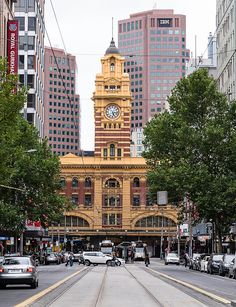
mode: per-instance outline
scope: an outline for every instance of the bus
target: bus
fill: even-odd
[[[134,260],[144,260],[145,256],[144,247],[147,246],[146,243],[145,243],[141,241],[137,241],[135,242],[134,243],[134,248],[135,252],[134,256]]]
[[[102,252],[105,254],[112,254],[112,253],[114,250],[114,243],[110,240],[104,240],[100,243],[99,243],[101,251]]]

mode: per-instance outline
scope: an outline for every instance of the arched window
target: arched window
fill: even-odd
[[[114,157],[115,155],[115,146],[116,145],[112,144],[110,146],[110,157]]]
[[[115,71],[115,65],[116,64],[112,63],[110,65],[110,71],[113,72]]]
[[[110,188],[119,188],[120,186],[119,182],[114,178],[110,178],[112,179],[108,179],[105,184],[105,187]]]
[[[65,178],[61,178],[60,181],[61,188],[64,189],[66,185],[66,181]]]
[[[60,224],[61,226],[72,227],[89,227],[89,223],[84,219],[80,217],[74,216],[63,216],[61,219]]]
[[[171,219],[166,217],[158,216],[150,216],[143,218],[137,221],[135,225],[135,227],[147,227],[156,228],[154,227],[161,228],[162,226],[165,227],[176,227],[176,223]],[[163,218],[163,222],[162,220]]]
[[[140,187],[140,181],[138,177],[135,177],[133,181],[133,187]]]
[[[78,186],[78,179],[77,178],[73,178],[72,181],[72,186],[73,188],[77,188]]]
[[[86,179],[85,177],[85,187],[90,188],[91,188],[92,185],[91,178],[87,177]]]

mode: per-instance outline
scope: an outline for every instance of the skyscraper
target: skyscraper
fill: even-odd
[[[14,6],[14,14],[19,23],[19,63],[18,70],[20,83],[28,87],[29,89],[26,102],[23,110],[25,119],[36,127],[41,138],[43,137],[44,113],[43,91],[44,75],[44,35],[45,31],[44,16],[44,6],[45,0],[25,0],[23,1],[17,0]]]
[[[7,24],[8,20],[12,20],[13,18],[13,13],[12,9],[13,7],[13,3],[17,0],[0,0],[0,19],[1,23],[0,28],[0,56],[2,57],[6,57],[7,53]]]
[[[217,54],[217,76],[218,86],[219,90],[227,95],[229,100],[235,100],[236,94],[236,71],[235,67],[236,59],[235,55],[236,51],[235,46],[236,46],[235,39],[236,26],[235,17],[236,1],[234,0],[233,1],[217,0],[216,3],[216,20]]]
[[[129,19],[120,20],[118,23],[118,44],[121,54],[125,56],[126,60],[125,65],[125,72],[129,73],[131,81],[131,90],[133,97],[131,116],[131,132],[135,131],[139,128],[143,128],[148,121],[155,115],[168,108],[167,101],[167,97],[178,80],[185,75],[185,64],[189,57],[189,51],[186,47],[186,19],[185,15],[175,14],[173,10],[159,10],[155,9],[153,10],[132,14]],[[140,155],[140,151],[136,154]]]
[[[44,95],[45,114],[44,135],[48,137],[48,142],[51,147],[53,152],[61,156],[70,152],[76,155],[78,155],[80,151],[80,106],[79,95],[75,95],[76,81],[76,59],[74,55],[64,53],[66,52],[62,49],[45,47],[45,72]]]

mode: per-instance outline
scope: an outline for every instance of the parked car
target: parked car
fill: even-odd
[[[229,273],[229,269],[230,263],[235,257],[235,255],[233,254],[225,254],[219,264],[219,274],[220,276],[224,276]]]
[[[205,255],[203,259],[201,259],[200,264],[200,271],[203,272],[207,272],[207,267],[208,261],[210,257],[210,255]]]
[[[201,253],[203,254],[200,254],[200,256],[198,256],[195,258],[194,265],[193,269],[199,271],[201,270],[201,262],[203,258],[204,260],[205,256],[210,256],[205,253]]]
[[[90,251],[86,252],[83,252],[83,261],[86,266],[90,266],[92,264],[96,265],[99,264],[104,264],[111,265],[112,263],[112,257],[105,254],[99,251]]]
[[[230,262],[229,266],[229,270],[228,274],[229,278],[234,277],[232,278],[236,279],[236,258],[235,258]]]
[[[174,253],[168,253],[166,257],[165,258],[165,265],[172,264],[180,265],[178,264],[180,264],[180,260],[178,254]]]
[[[219,273],[219,269],[220,261],[222,260],[223,256],[223,254],[211,254],[209,259],[208,261],[207,268],[207,272],[208,274]]]
[[[4,260],[4,256],[0,256],[0,262],[1,264]]]
[[[45,260],[45,265],[47,265],[51,263],[54,263],[59,265],[61,263],[60,261],[60,257],[57,255],[59,254],[53,253],[46,255]]]
[[[189,269],[196,269],[196,261],[198,257],[200,257],[201,254],[199,253],[193,253],[192,257],[189,259]]]
[[[23,257],[17,256],[19,257],[5,257],[4,261],[0,264],[0,288],[4,289],[9,284],[27,284],[31,286],[31,288],[34,288],[38,287],[38,272],[36,267],[34,263],[30,257]]]

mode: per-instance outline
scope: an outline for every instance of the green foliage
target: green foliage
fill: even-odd
[[[144,131],[145,138],[144,142],[145,148],[144,156],[147,160],[151,170],[148,175],[151,190],[154,196],[157,190],[167,190],[171,200],[176,199],[182,200],[187,191],[190,195],[191,199],[197,206],[199,217],[209,221],[210,219],[214,221],[219,231],[229,225],[236,220],[236,208],[235,204],[236,194],[236,102],[228,103],[226,97],[218,91],[215,80],[208,76],[207,70],[199,69],[188,77],[179,81],[169,97],[170,113],[166,112],[153,118],[147,125]]]
[[[20,230],[26,219],[34,221],[41,221],[42,225],[46,225],[59,218],[63,213],[65,206],[65,199],[58,194],[60,187],[60,163],[58,157],[54,156],[47,144],[46,140],[40,140],[37,132],[35,128],[23,119],[21,112],[26,98],[26,90],[18,87],[17,76],[6,75],[6,68],[4,60],[0,60],[0,154],[1,158],[0,163],[0,230]],[[4,185],[12,188],[2,187]]]

